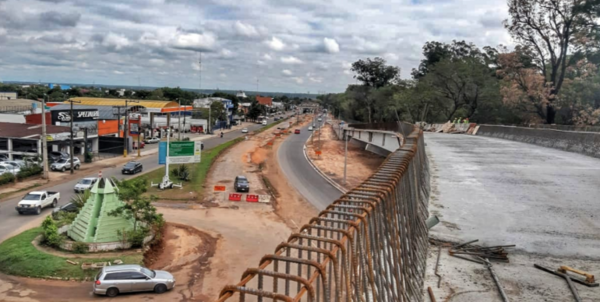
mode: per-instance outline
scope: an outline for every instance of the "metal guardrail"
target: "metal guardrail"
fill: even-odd
[[[250,268],[245,271],[239,284],[224,286],[217,301],[348,301],[423,301],[423,290],[428,232],[425,221],[428,216],[429,172],[422,131],[411,125],[412,132],[406,136],[405,144],[395,152],[391,153],[375,173],[364,182],[335,201],[285,242],[277,246],[273,254],[265,255],[257,268]],[[407,124],[397,123],[395,132],[402,132],[408,129]]]

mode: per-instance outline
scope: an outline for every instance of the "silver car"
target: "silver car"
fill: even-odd
[[[169,272],[157,270],[151,270],[139,265],[116,265],[104,267],[97,275],[93,287],[93,293],[99,295],[105,295],[110,297],[114,297],[121,293],[138,292],[153,291],[157,293],[163,293],[173,288],[175,283],[175,279]]]

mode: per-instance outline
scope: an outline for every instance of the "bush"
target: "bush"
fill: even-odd
[[[9,183],[14,182],[15,178],[15,176],[11,173],[5,173],[0,176],[0,185],[8,184]]]
[[[19,180],[24,179],[31,176],[38,175],[42,173],[43,169],[41,166],[32,164],[34,165],[28,165],[24,167],[17,173],[17,177]]]
[[[190,180],[190,176],[189,167],[185,165],[180,165],[172,169],[171,173],[175,175],[179,180],[189,181]]]
[[[149,230],[146,228],[139,228],[136,230],[127,231],[124,233],[120,230],[117,231],[118,235],[123,238],[123,242],[128,242],[132,244],[131,248],[138,248],[143,246],[143,242],[145,237],[149,234]]]
[[[58,211],[54,217],[54,218],[56,222],[57,226],[62,226],[72,224],[73,220],[74,221],[78,214],[77,212],[74,212]]]
[[[63,237],[58,233],[58,228],[51,216],[47,216],[45,220],[44,220],[42,224],[43,237],[43,243],[51,247],[58,248],[63,241]]]
[[[89,163],[93,162],[94,154],[90,152],[86,152],[84,157],[84,161],[85,163]]]
[[[89,248],[88,244],[81,242],[74,242],[72,246],[72,250],[74,253],[81,254],[85,254],[89,252]]]

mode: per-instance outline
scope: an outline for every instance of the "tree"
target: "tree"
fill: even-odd
[[[400,71],[398,67],[386,65],[386,61],[381,58],[377,57],[372,60],[368,58],[365,60],[360,60],[353,63],[351,70],[356,73],[355,78],[363,83],[363,85],[375,88],[383,87],[387,85],[396,83],[398,80]]]
[[[158,224],[161,224],[163,220],[162,215],[157,213],[155,207],[150,203],[156,199],[154,196],[149,197],[141,196],[147,189],[147,178],[127,180],[120,181],[115,178],[111,179],[119,189],[118,193],[119,197],[125,204],[107,213],[112,216],[123,216],[134,220],[134,233],[137,229],[138,224],[146,230]]]
[[[251,104],[247,114],[246,113],[247,118],[253,121],[255,121],[259,116],[263,114],[264,110],[264,105],[259,104],[258,101],[254,100]]]
[[[556,110],[554,104],[555,98],[559,93],[563,85],[567,67],[575,63],[578,56],[571,53],[581,53],[590,48],[598,48],[598,25],[596,21],[599,16],[599,0],[508,0],[510,19],[503,22],[513,38],[522,45],[533,50],[538,71],[543,75],[544,85],[550,87],[545,110],[546,123],[551,124],[555,122]]]
[[[558,116],[563,124],[573,124],[581,126],[586,125],[595,125],[600,124],[600,77],[597,66],[591,63],[586,59],[581,59],[574,66],[567,68],[567,73],[561,93],[556,102],[559,108]]]

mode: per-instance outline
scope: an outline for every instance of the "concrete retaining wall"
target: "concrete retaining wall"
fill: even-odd
[[[580,132],[544,129],[538,129],[508,126],[490,125],[480,125],[477,135],[506,139],[516,141],[538,145],[551,148],[560,149],[566,151],[579,153],[590,156],[600,158],[600,133],[588,132]]]
[[[92,243],[87,243],[89,252],[102,252],[109,251],[130,249],[132,245],[128,242],[124,243],[120,241],[116,242],[112,242]],[[72,251],[73,249],[73,244],[76,242],[69,240],[65,240],[60,246],[60,248],[65,250]],[[143,239],[143,245],[145,245],[151,241],[154,237],[154,233],[152,233],[148,236]],[[58,229],[60,234],[66,233],[70,225],[66,225]]]

